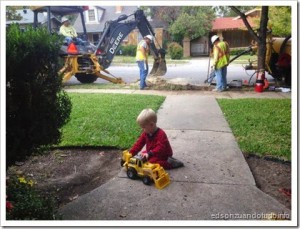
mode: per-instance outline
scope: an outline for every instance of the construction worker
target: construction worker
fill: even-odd
[[[150,44],[153,40],[153,36],[151,35],[146,35],[143,40],[140,41],[137,47],[136,57],[136,61],[138,65],[140,72],[140,88],[141,90],[145,89],[146,86],[147,88],[146,82],[146,78],[148,74],[148,55],[150,48]]]
[[[65,35],[65,41],[68,45],[73,41],[74,41],[80,45],[83,45],[84,43],[81,39],[77,37],[77,33],[75,29],[70,23],[68,18],[66,17],[62,17],[61,21],[62,25],[60,28],[60,35],[61,33],[64,37]]]
[[[220,41],[220,40],[219,36],[215,35],[211,37],[211,41],[213,45],[213,62],[212,67],[215,71],[216,79],[216,87],[213,91],[221,92],[225,90],[227,90],[227,67],[229,63],[230,53],[229,47],[228,43],[224,41]]]

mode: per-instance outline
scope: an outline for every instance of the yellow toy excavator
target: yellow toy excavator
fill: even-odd
[[[121,166],[125,167],[127,171],[127,176],[131,179],[136,179],[140,177],[145,185],[150,185],[153,181],[154,183],[156,188],[161,189],[162,189],[167,186],[170,182],[169,174],[158,164],[154,164],[147,162],[143,161],[142,157],[138,155],[132,157],[132,155],[128,150],[124,150],[123,153],[121,161]]]

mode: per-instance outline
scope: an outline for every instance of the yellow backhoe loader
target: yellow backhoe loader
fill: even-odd
[[[102,35],[97,45],[96,46],[87,41],[87,33],[84,18],[84,11],[89,9],[87,6],[35,6],[30,8],[34,11],[34,26],[37,27],[39,23],[38,20],[38,14],[46,12],[48,17],[47,25],[49,32],[52,32],[50,15],[56,15],[60,17],[73,14],[80,14],[83,28],[83,34],[81,38],[84,41],[83,44],[79,44],[74,41],[69,44],[64,44],[61,48],[60,56],[64,59],[64,65],[59,72],[62,76],[63,82],[67,81],[74,75],[81,83],[92,83],[99,78],[115,83],[124,83],[122,79],[116,77],[109,73],[107,69],[109,67],[123,40],[133,30],[137,28],[143,37],[147,35],[152,35],[155,39],[155,34],[143,11],[139,9],[130,15],[121,15],[116,20],[107,21]],[[157,49],[153,41],[150,46],[150,51],[154,58],[154,63],[149,75],[161,76],[165,74],[167,70],[165,58],[166,51],[162,48]]]

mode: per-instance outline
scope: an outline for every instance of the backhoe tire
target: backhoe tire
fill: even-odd
[[[137,173],[136,170],[132,168],[128,168],[127,173],[128,178],[132,179],[134,179],[132,180],[137,179],[138,175],[137,177]]]
[[[75,76],[79,82],[80,81],[82,83],[92,83],[96,81],[98,77],[96,75],[90,74],[80,73],[76,73]]]
[[[151,181],[150,177],[146,176],[145,177],[144,176],[142,180],[145,185],[150,185],[152,183],[152,179]]]

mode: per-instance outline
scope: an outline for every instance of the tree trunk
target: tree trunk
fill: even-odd
[[[259,32],[258,33],[259,40],[258,45],[258,70],[265,70],[266,64],[265,66],[266,52],[266,42],[267,32],[268,14],[268,6],[262,6],[261,16]]]
[[[240,16],[243,21],[249,32],[257,43],[258,47],[258,55],[257,53],[258,59],[258,71],[262,70],[264,74],[265,69],[266,49],[267,26],[268,20],[268,6],[262,6],[261,16],[260,23],[260,27],[258,31],[258,34],[255,33],[246,18],[246,15],[240,11],[240,10],[233,6],[229,6],[236,14]]]

